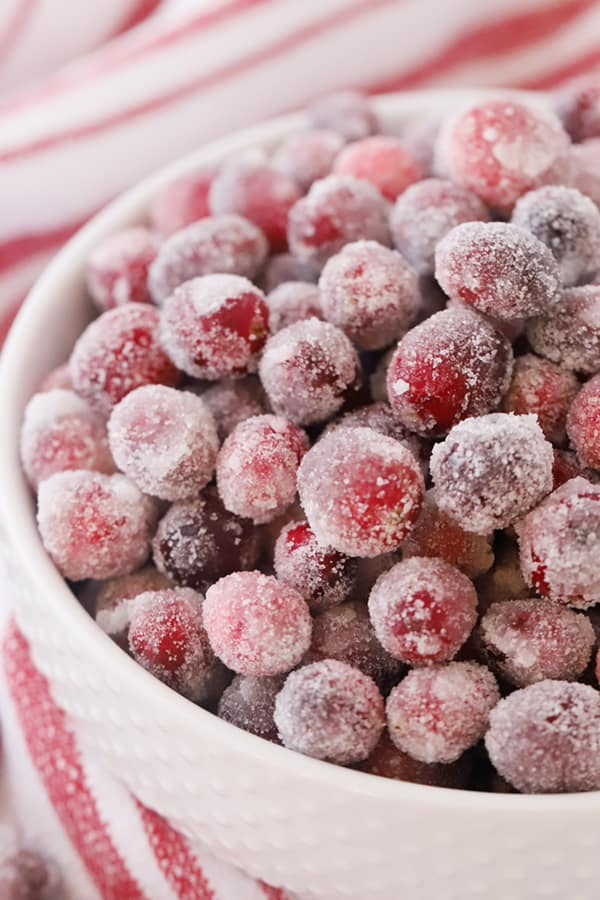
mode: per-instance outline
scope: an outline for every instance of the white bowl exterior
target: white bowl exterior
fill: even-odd
[[[146,804],[167,817],[181,831],[252,874],[311,900],[396,900],[455,900],[484,897],[494,900],[536,900],[540,898],[597,900],[600,870],[596,831],[600,816],[600,793],[551,797],[476,794],[394,782],[323,764],[291,753],[238,730],[182,699],[150,676],[116,647],[97,627],[72,596],[44,552],[36,530],[32,500],[18,464],[18,437],[23,408],[44,375],[68,356],[73,343],[92,313],[83,290],[82,267],[89,250],[105,235],[126,224],[142,221],[149,198],[173,176],[251,146],[269,146],[303,122],[299,116],[278,120],[203,149],[127,193],[87,225],[56,258],[32,292],[7,343],[0,371],[0,481],[3,490],[4,554],[19,623],[30,642],[34,659],[79,733],[103,758],[104,763]],[[440,112],[472,98],[475,92],[427,92],[383,98],[379,104],[385,122],[395,127],[422,110]]]

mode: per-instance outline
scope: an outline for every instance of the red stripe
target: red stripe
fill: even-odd
[[[49,798],[64,829],[102,896],[107,900],[145,900],[144,895],[116,849],[108,831],[98,812],[95,800],[87,784],[74,737],[67,724],[65,714],[56,705],[50,694],[48,683],[33,664],[26,641],[11,618],[3,643],[3,659],[7,682],[31,758]]]
[[[16,0],[16,4],[15,9],[4,30],[0,36],[0,59],[2,59],[10,53],[14,47],[19,34],[25,27],[36,5],[37,0]]]
[[[600,46],[589,51],[584,55],[561,66],[529,80],[523,83],[522,87],[529,89],[537,89],[541,90],[553,87],[564,81],[585,73],[594,68],[600,65]]]
[[[268,885],[263,882],[259,882],[259,885],[264,895],[267,900],[286,900],[287,894],[281,889],[272,887]]]
[[[130,30],[142,22],[147,18],[157,9],[162,0],[134,0],[133,6],[111,34],[106,39],[110,39]]]
[[[97,210],[93,210],[85,218],[41,232],[34,232],[17,236],[0,244],[0,274],[10,269],[30,257],[40,253],[57,249],[83,225]]]

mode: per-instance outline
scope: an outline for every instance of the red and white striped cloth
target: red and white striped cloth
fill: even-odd
[[[156,167],[210,139],[302,104],[321,93],[350,85],[375,92],[435,84],[488,84],[547,88],[581,72],[600,69],[600,2],[594,0],[315,0],[1,0],[0,15],[0,344],[30,283],[62,242],[111,197]],[[73,900],[256,900],[285,897],[279,890],[258,884],[194,846],[152,811],[144,808],[82,746],[33,665],[24,639],[11,621],[5,629],[0,691],[5,773],[15,817],[25,837],[57,858]]]

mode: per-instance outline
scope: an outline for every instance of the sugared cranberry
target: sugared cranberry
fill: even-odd
[[[376,187],[385,198],[393,202],[410,185],[422,178],[424,174],[420,162],[412,153],[410,147],[398,138],[383,135],[371,136],[350,144],[339,154],[335,162],[334,169],[335,174],[350,176],[368,181]]]
[[[555,98],[554,106],[566,130],[574,142],[584,141],[588,138],[600,137],[600,81],[597,76],[583,76],[566,84],[557,94]]]
[[[490,715],[490,726],[485,738],[485,744],[491,760],[500,775],[520,791],[530,793],[576,792],[600,789],[600,693],[587,685],[559,681],[545,680],[514,692],[499,703]]]
[[[390,694],[385,708],[389,733],[393,742],[400,750],[425,763],[453,763],[468,749],[476,744],[484,735],[491,711],[499,700],[499,694],[495,678],[487,668],[473,662],[453,662],[446,665],[412,670]]]
[[[296,475],[300,461],[308,449],[308,441],[302,430],[281,416],[265,415],[250,418],[239,424],[224,442],[217,459],[217,482],[219,493],[226,509],[240,516],[248,518],[259,524],[270,521],[283,512],[292,504],[296,495]]]
[[[309,261],[301,260],[289,253],[280,253],[270,257],[266,265],[263,278],[265,291],[271,292],[281,284],[290,281],[299,281],[309,283],[317,283],[319,275],[319,268]]]
[[[273,677],[236,676],[221,696],[218,707],[218,717],[250,733],[274,742],[279,742],[276,727],[274,721],[275,701],[284,681],[283,676]]]
[[[312,624],[308,606],[297,591],[274,578],[255,571],[234,573],[224,577],[208,589],[204,605],[204,622],[213,651],[230,669],[242,675],[271,676],[288,672],[298,664],[310,645]]]
[[[465,303],[481,312],[502,320],[529,317],[547,312],[558,299],[561,282],[558,265],[549,248],[528,231],[513,224],[501,222],[466,222],[452,229],[435,248],[435,277],[451,299]]]
[[[21,462],[28,478],[33,487],[54,473],[74,469],[88,469],[106,473],[114,471],[114,464],[109,450],[105,422],[72,390],[53,389],[46,392],[36,394],[29,402],[25,410],[20,440]]]
[[[600,572],[598,565],[600,550],[600,487],[581,477],[576,477],[555,490],[546,500],[528,514],[519,525],[519,541],[522,572],[528,584],[543,596],[583,609],[600,602]]]
[[[527,328],[527,337],[533,349],[538,353],[554,362],[576,371],[592,375],[600,370],[600,285],[587,285],[564,291],[561,300],[545,315],[532,319]]]
[[[55,863],[34,850],[22,847],[0,861],[0,896],[5,900],[61,900],[65,895],[61,876]]]
[[[184,371],[193,377],[214,380],[224,377],[240,375],[255,368],[268,334],[269,312],[263,293],[245,278],[236,275],[214,274],[192,279],[179,286],[164,304],[161,321],[161,339],[170,358]]]
[[[410,530],[419,514],[424,492],[423,478],[418,464],[410,452],[398,442],[369,428],[339,428],[322,437],[304,457],[298,475],[300,498],[308,520],[318,540],[350,556],[374,557],[398,547]]]
[[[287,138],[279,145],[272,158],[273,165],[294,181],[303,193],[307,191],[313,182],[330,174],[336,157],[344,145],[344,139],[340,134],[330,129],[323,129],[298,133]]]
[[[117,232],[111,235],[98,245],[88,259],[86,271],[86,282],[89,293],[97,307],[103,311],[131,302],[150,303],[151,299],[147,285],[148,270],[159,251],[161,242],[160,237],[154,232],[142,227],[136,227]]]
[[[259,379],[255,376],[248,376],[244,378],[232,380],[224,380],[217,382],[201,393],[202,399],[210,410],[216,423],[219,440],[223,441],[239,423],[250,417],[263,414],[267,409],[267,402],[265,394]]]
[[[510,212],[518,198],[528,191],[545,184],[565,181],[568,170],[569,139],[556,116],[548,110],[528,105],[511,98],[491,98],[479,102],[455,116],[442,131],[437,147],[438,167],[459,185],[474,192],[490,207],[504,213]]]
[[[130,608],[130,601],[142,593],[149,591],[160,591],[173,587],[171,580],[151,565],[148,565],[134,573],[111,578],[103,582],[98,589],[95,600],[95,620],[99,627],[121,646],[127,649],[127,635],[129,626]]]
[[[585,384],[573,402],[568,416],[567,427],[570,440],[577,452],[578,458],[583,465],[595,469],[600,469],[600,375],[597,375]]]
[[[464,418],[484,414],[496,406],[507,389],[512,369],[512,351],[508,340],[489,322],[470,309],[458,307],[440,312],[409,331],[401,340],[390,362],[387,377],[388,394],[394,415],[408,428],[424,435],[442,435]]]
[[[159,338],[159,312],[151,306],[132,303],[108,311],[102,314],[85,329],[76,343],[70,358],[69,367],[75,391],[101,413],[108,416],[115,405],[132,390],[146,384],[176,385],[179,380],[180,374],[161,346]]]
[[[315,317],[319,319],[324,319],[322,308],[320,291],[317,285],[307,282],[292,281],[280,283],[267,297],[267,302],[269,309],[269,319],[271,331],[274,334],[286,327],[308,318]]]
[[[571,404],[580,387],[578,380],[573,373],[545,359],[540,358],[532,354],[527,354],[515,360],[512,380],[508,390],[503,399],[502,406],[503,411],[519,414],[535,414],[547,440],[559,445],[564,442],[566,418]]]
[[[68,363],[64,363],[55,368],[43,379],[38,388],[38,392],[41,393],[56,389],[73,390],[73,384]]]
[[[347,90],[333,93],[318,99],[310,107],[308,112],[310,124],[317,129],[332,129],[341,135],[348,141],[357,141],[379,131],[379,122],[373,106],[366,96],[357,91]]]
[[[591,199],[596,205],[600,204],[600,138],[593,138],[572,146],[570,156],[572,172],[571,177],[571,184],[583,194]]]
[[[383,700],[374,681],[359,670],[337,660],[323,660],[304,667],[288,676],[283,688],[276,698],[275,721],[283,744],[289,748],[313,757],[341,764],[358,762],[368,757],[377,743],[384,725],[384,709]]]
[[[102,579],[134,572],[148,557],[150,537],[155,523],[155,506],[130,480],[121,475],[108,476],[88,471],[78,470],[57,473],[41,483],[38,496],[38,523],[44,546],[64,576],[75,581],[87,578]]]
[[[382,735],[376,747],[369,757],[360,767],[362,771],[381,777],[436,787],[463,789],[467,789],[473,765],[470,754],[465,754],[452,764],[428,763],[420,762],[397,748],[391,740],[386,729]]]
[[[415,274],[400,254],[373,241],[358,241],[347,245],[337,254],[329,259],[324,268],[319,283],[323,313],[326,319],[343,330],[353,342],[362,349],[370,350],[379,349],[398,339],[407,329],[415,315],[419,304],[417,280]]]
[[[286,236],[288,212],[302,194],[295,181],[281,171],[273,164],[257,158],[242,157],[226,161],[210,186],[209,201],[212,212],[216,214],[227,213],[236,213],[251,221],[263,232],[273,251],[285,249],[287,243]]]
[[[256,563],[260,550],[258,536],[251,522],[247,519],[242,519],[225,510],[214,489],[209,488],[197,498],[173,504],[160,521],[153,542],[153,559],[159,571],[166,574],[176,582],[203,592],[220,578],[237,570],[251,569]]]
[[[306,196],[298,201],[290,210],[288,221],[288,238],[291,251],[299,258],[321,266],[347,243],[363,239],[376,241],[387,246],[390,242],[387,220],[387,205],[379,192],[369,183],[346,176],[331,175],[314,183]]]
[[[217,171],[217,167],[207,166],[199,170],[180,177],[171,182],[156,195],[149,206],[149,218],[152,226],[163,235],[169,236],[195,222],[210,215],[208,196],[211,183]]]
[[[332,324],[312,318],[287,326],[268,340],[259,367],[259,375],[271,405],[276,413],[284,415],[293,422],[304,425],[323,421],[338,412],[350,391],[358,386],[360,379],[360,363],[355,349],[344,333]]]

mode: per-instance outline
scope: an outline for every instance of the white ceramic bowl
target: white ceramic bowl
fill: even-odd
[[[168,817],[177,828],[256,876],[309,898],[371,900],[465,900],[484,897],[490,900],[597,900],[600,890],[600,856],[597,849],[600,793],[556,796],[520,796],[473,793],[395,782],[326,764],[293,753],[237,729],[189,703],[149,675],[106,637],[74,599],[42,548],[36,527],[33,502],[18,463],[18,438],[23,408],[44,375],[65,358],[92,312],[83,289],[83,266],[88,253],[104,236],[125,225],[142,221],[149,198],[173,176],[251,146],[269,147],[302,124],[302,116],[291,116],[254,128],[203,149],[134,188],[97,216],[61,251],[31,293],[9,337],[0,369],[0,486],[10,571],[19,623],[31,642],[35,662],[48,678],[57,699],[109,768],[146,804]],[[475,95],[471,92],[433,92],[390,96],[378,102],[385,124],[394,128],[422,111],[442,112]]]

